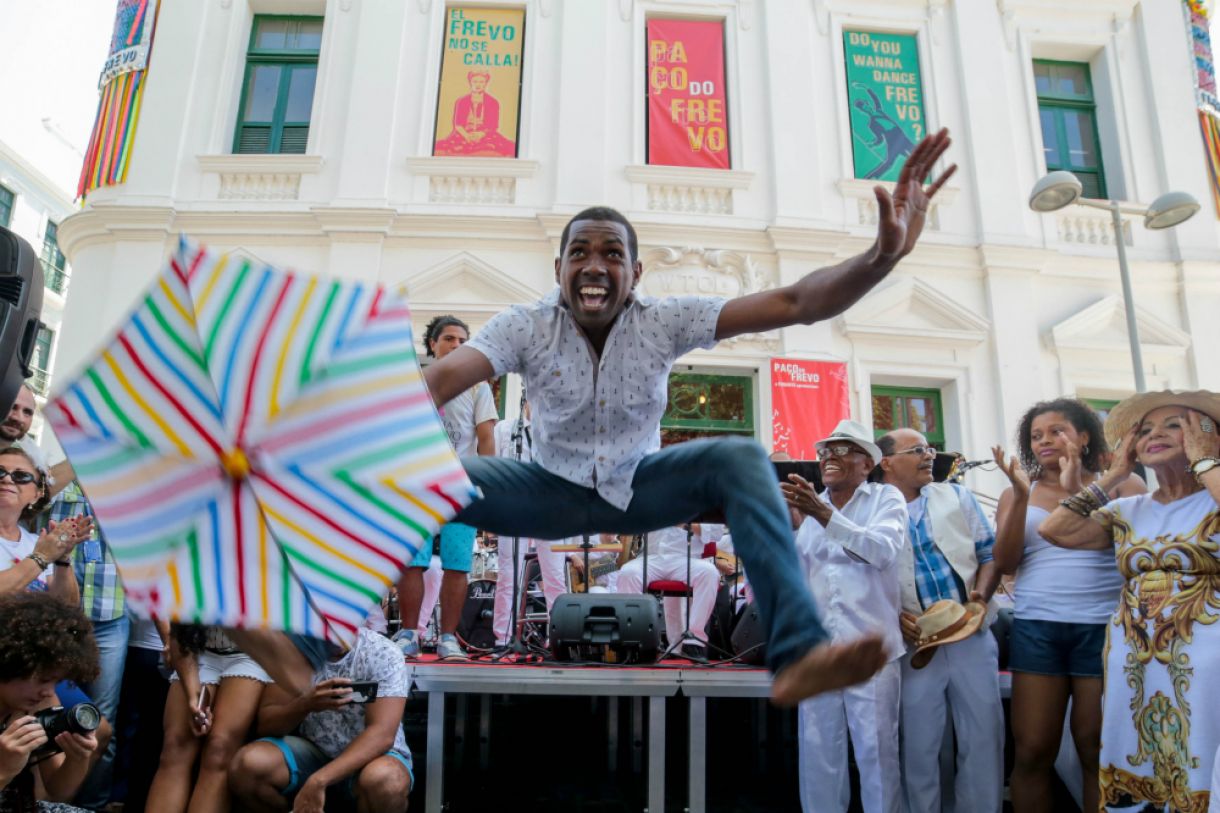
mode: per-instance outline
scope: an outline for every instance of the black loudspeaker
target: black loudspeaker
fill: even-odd
[[[605,593],[568,593],[557,600],[551,612],[550,640],[553,657],[560,661],[576,661],[652,663],[658,659],[663,625],[660,604],[653,595]]]
[[[740,662],[753,665],[763,665],[766,657],[766,637],[756,603],[750,603],[745,607],[733,632],[731,640],[734,654],[740,657]]]
[[[476,580],[468,584],[468,594],[463,607],[457,630],[458,635],[470,646],[482,649],[491,648],[495,643],[493,624],[496,582],[487,580]]]
[[[43,272],[37,256],[30,244],[4,227],[0,227],[0,414],[7,415],[24,380],[33,374],[30,365],[40,324],[44,285]]]

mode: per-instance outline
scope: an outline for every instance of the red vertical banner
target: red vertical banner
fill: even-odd
[[[842,363],[775,358],[771,362],[771,387],[773,418],[773,448],[775,452],[786,452],[795,460],[816,460],[815,443],[829,434],[840,420],[850,417],[846,364]]]
[[[652,19],[647,22],[648,164],[730,169],[726,95],[723,21]]]

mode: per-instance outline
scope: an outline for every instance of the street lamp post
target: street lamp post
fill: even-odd
[[[1041,213],[1055,211],[1073,203],[1110,212],[1115,245],[1117,250],[1130,349],[1137,393],[1147,390],[1134,304],[1134,299],[1123,231],[1122,214],[1143,215],[1146,228],[1157,230],[1176,226],[1193,216],[1201,207],[1192,196],[1184,192],[1170,192],[1158,197],[1149,207],[1125,206],[1117,201],[1096,200],[1082,197],[1082,185],[1073,173],[1061,170],[1049,173],[1038,182],[1032,190],[1029,202],[1030,208]]]

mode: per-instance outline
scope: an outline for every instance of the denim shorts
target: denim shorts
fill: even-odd
[[[290,799],[302,786],[307,779],[332,760],[310,740],[296,735],[281,737],[265,737],[256,741],[273,744],[281,753],[289,770],[289,784],[279,792]],[[328,802],[343,805],[355,805],[355,782],[358,772],[328,789]],[[414,787],[413,760],[409,754],[404,755],[394,749],[385,753],[403,765],[409,776],[409,789]],[[329,798],[336,794],[338,799]]]
[[[449,522],[440,529],[440,554],[443,569],[464,572],[469,572],[472,564],[476,532],[474,527],[456,522]],[[433,553],[431,544],[426,544],[421,547],[416,556],[409,566],[425,568],[429,567]]]
[[[1065,676],[1099,678],[1103,676],[1103,652],[1105,644],[1107,624],[1057,622],[1016,618],[1012,623],[1009,650],[1009,667],[1010,671],[1051,676]]]

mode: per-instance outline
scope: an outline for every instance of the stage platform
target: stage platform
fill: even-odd
[[[771,679],[765,669],[732,664],[700,665],[683,660],[670,660],[651,665],[528,663],[493,663],[485,660],[445,662],[430,654],[407,662],[414,690],[427,694],[425,813],[439,813],[445,808],[444,775],[446,700],[449,695],[471,695],[481,697],[477,705],[479,740],[485,744],[491,738],[490,695],[509,695],[608,697],[606,752],[613,761],[619,738],[619,698],[630,700],[633,724],[643,727],[642,705],[648,706],[645,741],[647,758],[647,810],[665,811],[667,703],[671,700],[687,704],[689,727],[686,763],[688,793],[685,808],[691,813],[706,813],[706,744],[709,725],[708,698],[769,698]],[[1011,674],[999,673],[1002,697],[1010,697]],[[460,714],[454,728],[465,726]],[[951,749],[952,737],[946,737],[946,748]]]
[[[618,734],[618,698],[647,699],[647,799],[649,811],[664,811],[665,787],[666,702],[680,697],[689,704],[688,793],[687,809],[692,813],[705,812],[707,711],[708,697],[769,698],[771,676],[763,669],[730,664],[710,666],[675,660],[645,666],[602,664],[443,662],[429,656],[408,662],[414,689],[428,694],[427,720],[426,813],[439,813],[444,807],[444,770],[445,700],[448,694],[507,695],[600,696],[610,698],[607,732],[608,753],[615,753]],[[491,730],[487,703],[479,703],[479,731],[485,735]]]

